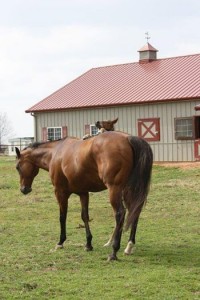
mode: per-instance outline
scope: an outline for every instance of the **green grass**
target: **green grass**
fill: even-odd
[[[107,262],[107,257],[111,250],[103,247],[114,227],[114,221],[111,207],[108,200],[107,191],[96,194],[91,193],[90,208],[91,228],[93,235],[94,252],[84,252],[85,236],[85,230],[81,228],[80,205],[78,197],[74,195],[70,198],[68,218],[68,239],[63,250],[53,251],[59,237],[59,221],[58,206],[55,199],[52,186],[47,172],[41,171],[34,181],[32,193],[26,196],[22,195],[19,190],[19,178],[15,168],[14,158],[0,157],[0,299],[78,299],[82,300],[95,299],[117,300],[128,299],[200,299],[199,278],[199,256],[200,251],[199,226],[200,170],[196,168],[184,170],[179,168],[154,166],[151,190],[149,195],[148,202],[141,215],[137,233],[137,244],[135,252],[130,256],[124,256],[123,251],[126,246],[129,233],[124,232],[122,239],[121,248],[118,254],[119,261],[113,262]]]

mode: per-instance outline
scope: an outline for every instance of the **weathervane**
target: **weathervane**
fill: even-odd
[[[145,36],[146,34],[145,38],[147,41],[148,44],[148,40],[150,39],[150,37],[148,32],[145,32]]]

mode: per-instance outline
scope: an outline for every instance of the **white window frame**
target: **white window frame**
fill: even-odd
[[[98,131],[98,129],[95,124],[90,124],[90,135],[93,136],[97,135]]]
[[[175,125],[175,139],[178,140],[190,140],[194,139],[194,124],[193,117],[178,117],[174,119]],[[187,122],[188,120],[188,124]]]
[[[62,127],[61,127],[57,126],[59,127],[47,127],[47,140],[52,140],[50,141],[57,140],[58,140],[62,138]],[[56,137],[55,129],[56,131],[56,129],[60,129],[60,136],[58,137]],[[49,130],[52,129],[53,129],[53,137],[52,139],[49,135]]]

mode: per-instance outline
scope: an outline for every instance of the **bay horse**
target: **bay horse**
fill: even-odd
[[[125,218],[125,206],[128,211],[128,215],[126,221],[126,228],[131,227],[130,237],[124,253],[131,254],[133,246],[135,243],[135,237],[139,216],[148,194],[152,168],[153,158],[151,147],[146,141],[141,138],[122,133],[109,131],[102,134],[95,136],[90,139],[84,140],[68,137],[60,140],[40,143],[34,143],[21,151],[16,147],[17,162],[16,167],[20,176],[20,189],[22,193],[26,195],[32,191],[32,183],[40,168],[49,172],[59,206],[60,210],[60,240],[55,248],[62,248],[66,238],[66,222],[68,206],[68,198],[73,193],[77,194],[80,198],[81,206],[81,216],[85,225],[86,235],[86,250],[92,250],[92,235],[90,230],[88,209],[89,203],[89,192],[97,192],[108,189],[110,202],[113,209],[116,223],[112,237],[106,245],[112,244],[112,252],[107,260],[117,260],[117,253],[120,248],[121,237]]]

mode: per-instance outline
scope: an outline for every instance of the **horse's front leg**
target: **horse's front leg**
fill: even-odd
[[[87,251],[91,251],[93,250],[92,243],[92,235],[90,230],[89,221],[89,215],[88,211],[89,203],[89,193],[83,193],[85,194],[80,194],[81,208],[81,216],[83,221],[85,225],[86,235],[86,244],[85,248]]]
[[[60,223],[60,238],[58,244],[56,245],[56,249],[63,248],[63,245],[66,239],[66,223],[68,207],[68,202],[69,194],[65,193],[67,192],[59,191],[55,191],[56,196],[60,209],[60,215],[59,219]]]
[[[130,255],[132,253],[135,243],[135,239],[137,227],[139,216],[133,223],[131,229],[131,231],[128,243],[126,248],[124,252],[126,255]]]

